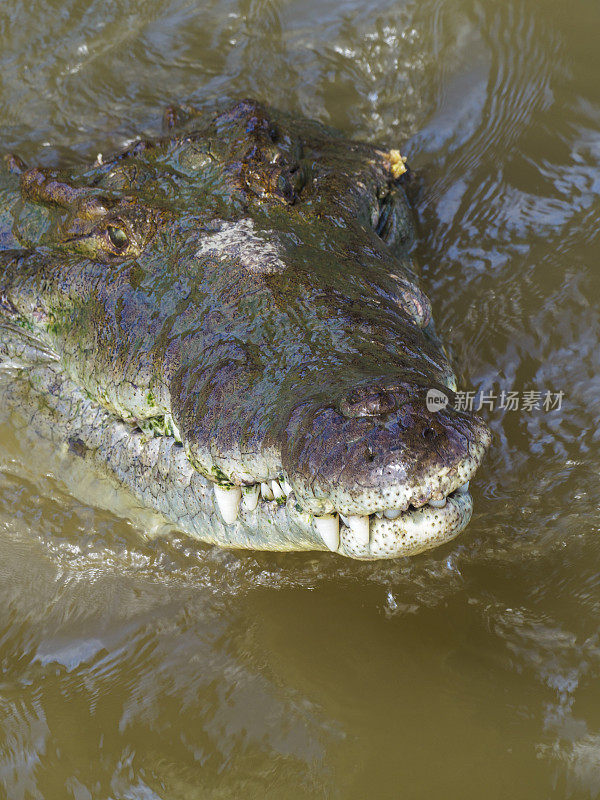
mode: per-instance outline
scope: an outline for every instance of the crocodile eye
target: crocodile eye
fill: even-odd
[[[113,226],[108,226],[107,231],[109,238],[113,246],[118,250],[123,250],[129,243],[129,239],[126,233],[121,229],[117,227]]]

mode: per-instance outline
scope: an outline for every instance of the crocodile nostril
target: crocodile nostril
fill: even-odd
[[[343,415],[349,418],[356,417],[362,417],[377,416],[393,412],[397,407],[396,399],[393,394],[381,389],[370,389],[366,391],[359,389],[349,394],[349,396],[341,401],[340,408]]]
[[[436,436],[436,434],[433,428],[429,427],[428,427],[423,430],[423,437],[428,441],[429,441],[433,440]]]

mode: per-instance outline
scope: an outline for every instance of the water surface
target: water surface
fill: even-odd
[[[329,555],[234,553],[201,546],[130,506],[65,456],[50,452],[4,415],[0,427],[0,790],[9,800],[188,800],[192,798],[595,798],[600,796],[600,456],[597,443],[600,417],[599,225],[600,219],[600,5],[593,0],[379,0],[367,3],[356,0],[222,0],[200,4],[178,0],[4,0],[0,9],[0,146],[42,165],[90,158],[157,129],[166,102],[251,96],[339,127],[352,136],[401,146],[419,175],[415,202],[420,230],[419,257],[438,323],[452,347],[466,389],[564,392],[560,410],[483,410],[494,432],[494,446],[474,485],[475,517],[466,532],[452,544],[412,560],[364,565]]]

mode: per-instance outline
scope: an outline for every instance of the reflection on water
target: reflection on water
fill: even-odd
[[[80,472],[67,455],[51,454],[4,418],[0,430],[0,788],[11,800],[66,798],[415,797],[600,797],[600,565],[598,459],[600,375],[599,318],[600,127],[598,3],[524,0],[323,1],[221,0],[198,6],[185,0],[125,0],[117,5],[83,0],[5,0],[0,13],[0,147],[41,163],[94,156],[155,127],[166,101],[250,95],[338,126],[352,135],[403,144],[419,176],[415,200],[420,226],[419,254],[439,325],[455,353],[466,386],[487,391],[548,389],[565,392],[562,410],[487,413],[496,441],[475,485],[476,516],[463,536],[440,550],[403,563],[360,564],[325,555],[229,553],[195,544]]]

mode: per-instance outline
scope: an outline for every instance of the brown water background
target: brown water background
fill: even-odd
[[[200,4],[181,0],[3,0],[0,6],[0,147],[42,164],[94,157],[142,133],[157,132],[162,107],[169,101],[252,96],[338,126],[350,135],[401,145],[418,174],[419,257],[439,328],[453,348],[467,388],[565,392],[560,411],[484,411],[494,431],[494,446],[474,485],[475,515],[467,531],[452,544],[411,560],[365,565],[329,555],[269,555],[220,551],[197,544],[179,534],[148,536],[155,524],[80,474],[67,456],[58,461],[40,442],[26,440],[4,415],[0,427],[0,796],[15,800],[190,800],[194,798],[596,798],[600,796],[600,482],[599,423],[600,5],[596,0],[335,0],[222,0]]]

